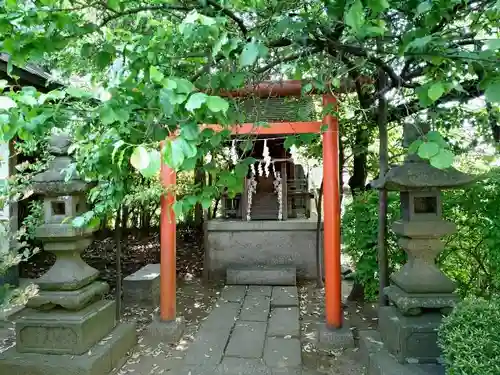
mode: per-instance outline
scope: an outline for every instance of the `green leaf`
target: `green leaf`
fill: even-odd
[[[192,158],[196,156],[197,154],[197,150],[196,145],[192,143],[187,141],[183,138],[177,138],[179,144],[183,153],[186,158]]]
[[[361,29],[365,22],[365,16],[363,6],[360,0],[355,0],[351,6],[346,13],[345,18],[345,22],[353,31],[355,35],[360,35]]]
[[[108,125],[112,124],[118,120],[118,116],[110,105],[106,105],[102,107],[101,107],[99,115],[101,120],[104,125]]]
[[[222,49],[222,48],[229,40],[227,34],[228,33],[224,33],[217,41],[214,46],[212,52],[212,57],[216,57]]]
[[[87,227],[91,229],[95,229],[99,228],[99,227],[101,223],[101,219],[99,217],[95,216],[89,221]]]
[[[222,135],[219,133],[214,133],[212,137],[210,139],[210,143],[214,148],[218,146],[222,141]]]
[[[72,87],[70,87],[66,89],[66,92],[71,96],[77,98],[90,98],[93,96],[92,93],[89,92],[80,88]]]
[[[188,196],[184,197],[184,200],[191,206],[197,205],[196,204],[198,200],[199,199],[195,196],[189,195],[191,196]]]
[[[227,82],[228,80],[229,88],[238,88],[244,86],[246,77],[246,74],[243,72],[235,72],[226,77]]]
[[[187,143],[184,139],[180,138],[175,138],[171,143],[171,156],[170,163],[166,163],[172,168],[176,170],[183,164],[185,157],[183,149],[183,143]]]
[[[120,0],[107,0],[107,3],[108,7],[115,11],[120,11]]]
[[[123,140],[119,140],[115,143],[114,148],[112,154],[112,162],[114,165],[114,162],[115,156],[117,152],[125,143]]]
[[[72,225],[77,228],[81,228],[84,227],[85,223],[85,219],[84,216],[79,216],[72,220]]]
[[[377,14],[384,11],[385,9],[389,8],[390,5],[387,0],[372,0],[368,2],[367,1],[367,6],[376,14]]]
[[[188,94],[192,92],[195,88],[193,84],[189,81],[187,79],[181,78],[171,78],[177,85],[176,93],[187,94]]]
[[[189,141],[194,141],[198,139],[200,133],[198,124],[193,122],[187,124],[181,125],[180,133],[183,138]]]
[[[409,154],[413,154],[417,153],[419,148],[423,143],[424,142],[420,139],[417,139],[409,146],[408,151]]]
[[[8,110],[12,108],[16,108],[17,106],[16,102],[12,99],[10,97],[4,96],[0,96],[0,110]]]
[[[310,92],[313,88],[313,84],[309,82],[310,83],[305,84],[302,88],[302,93],[306,94]]]
[[[248,165],[246,164],[240,163],[235,166],[235,175],[239,178],[243,178],[247,175],[248,171]]]
[[[229,103],[224,99],[218,96],[209,96],[206,100],[206,104],[210,111],[215,112],[221,112],[225,114],[229,108]]]
[[[438,100],[444,93],[445,91],[444,85],[440,82],[436,82],[429,87],[428,91],[428,95],[431,100],[434,101]]]
[[[161,88],[159,95],[159,101],[164,115],[169,116],[173,115],[175,109],[174,105],[176,104],[172,102],[172,98],[176,96],[176,95],[172,90],[162,89]]]
[[[485,45],[488,50],[496,50],[500,49],[500,39],[492,39],[485,42]]]
[[[147,150],[142,146],[137,146],[134,150],[131,156],[130,161],[132,166],[136,169],[140,171],[147,168],[150,162],[149,158],[149,154]]]
[[[22,95],[18,96],[18,101],[22,103],[30,106],[34,106],[38,104],[38,103],[37,99],[29,94],[25,94],[27,95]]]
[[[371,37],[376,36],[380,36],[384,35],[386,30],[384,27],[378,26],[368,26],[363,29],[366,35],[367,36]]]
[[[428,35],[427,36],[415,39],[409,43],[408,44],[404,50],[404,52],[406,52],[413,49],[418,50],[422,50],[426,45],[432,41],[432,36]]]
[[[8,85],[8,81],[3,79],[0,79],[0,90],[4,90]]]
[[[204,93],[193,93],[189,98],[186,104],[185,105],[186,110],[191,111],[189,112],[194,112],[195,109],[199,109],[207,100],[208,95]]]
[[[284,148],[289,149],[297,143],[298,139],[296,136],[287,136],[284,143]]]
[[[243,67],[249,66],[254,64],[256,61],[259,55],[259,47],[257,43],[253,42],[248,42],[244,47],[240,56],[239,61],[240,66]]]
[[[114,56],[114,55],[107,51],[101,51],[96,54],[96,64],[98,69],[103,69],[107,68],[112,61]]]
[[[500,103],[500,80],[495,80],[497,81],[491,81],[486,88],[485,93],[485,97],[487,101],[496,103]]]
[[[149,73],[151,81],[155,83],[162,83],[164,76],[162,72],[158,70],[158,68],[154,66],[150,66]]]
[[[438,144],[440,148],[445,148],[449,147],[448,143],[445,141],[441,134],[437,131],[429,131],[425,136],[427,140],[427,141],[432,142]]]
[[[178,86],[176,81],[172,79],[167,79],[169,78],[165,79],[162,82],[164,88],[169,90],[173,90],[177,89],[177,85]]]
[[[441,169],[446,169],[452,166],[452,165],[454,161],[454,155],[450,150],[444,149],[440,149],[438,153],[430,158],[430,164],[436,168]]]
[[[186,158],[182,164],[182,170],[186,171],[193,170],[196,168],[196,164],[198,159],[196,157],[192,157],[192,158]]]
[[[416,11],[417,9],[416,16],[426,13],[432,9],[432,2],[428,1],[423,1],[418,5]]]
[[[160,170],[161,164],[161,159],[160,152],[154,149],[149,151],[149,162],[147,167],[143,169],[140,170],[140,173],[146,178],[150,178],[158,174]]]
[[[202,198],[201,204],[203,209],[207,209],[211,207],[212,205],[212,199],[208,198],[204,198],[203,200]]]
[[[418,151],[418,156],[423,159],[429,159],[437,154],[440,150],[440,149],[439,145],[433,142],[424,142],[419,146]]]
[[[181,201],[175,201],[173,205],[172,204],[172,209],[176,218],[182,215],[183,211],[183,202]]]

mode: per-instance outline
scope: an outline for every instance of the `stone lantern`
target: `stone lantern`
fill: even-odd
[[[440,352],[437,343],[437,334],[443,315],[448,314],[459,299],[455,293],[456,285],[435,265],[435,260],[444,247],[441,238],[456,231],[455,224],[442,219],[441,190],[464,187],[474,181],[473,177],[451,168],[441,170],[433,167],[427,162],[414,155],[409,155],[403,164],[392,169],[382,178],[374,182],[373,187],[400,192],[401,218],[392,224],[392,228],[399,238],[398,243],[407,253],[408,261],[390,277],[392,283],[384,291],[391,305],[379,309],[379,328],[381,340],[379,347],[373,345],[377,340],[373,338],[374,333],[364,333],[360,335],[362,343],[370,351],[376,351],[376,356],[370,354],[369,374],[389,373],[385,367],[389,365],[394,373],[409,374],[426,374],[421,370],[433,368],[430,364],[439,362]],[[426,133],[428,129],[421,129],[416,135],[405,129],[405,146],[409,146],[419,133]],[[397,363],[390,365],[395,358]],[[384,357],[385,353],[391,353]]]
[[[26,373],[59,375],[108,373],[120,358],[136,343],[136,334],[134,326],[127,324],[117,324],[115,301],[103,299],[109,289],[108,284],[97,280],[99,272],[84,262],[79,255],[91,244],[93,230],[88,228],[75,228],[72,224],[72,219],[87,211],[85,195],[90,185],[81,179],[75,173],[68,179],[65,172],[73,161],[67,153],[71,140],[66,134],[54,135],[50,138],[49,151],[54,157],[46,171],[33,177],[33,191],[43,198],[43,223],[36,231],[35,236],[42,241],[45,250],[53,253],[56,257],[56,263],[43,275],[34,281],[40,288],[39,294],[28,301],[27,307],[16,321],[16,347],[0,355],[0,373],[13,374]],[[33,368],[37,368],[37,372],[30,372]]]

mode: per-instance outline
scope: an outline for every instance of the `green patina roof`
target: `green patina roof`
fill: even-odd
[[[268,122],[279,122],[283,121],[288,122],[313,121],[318,120],[321,108],[317,106],[314,97],[270,97],[268,98],[248,98],[236,100],[232,104],[233,109],[239,114],[238,122],[243,123]]]

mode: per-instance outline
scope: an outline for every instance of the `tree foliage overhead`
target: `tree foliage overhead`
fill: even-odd
[[[73,123],[77,141],[74,151],[83,173],[108,185],[95,200],[111,196],[118,199],[127,192],[127,175],[138,169],[146,179],[156,175],[162,158],[176,170],[191,170],[210,153],[216,154],[229,134],[228,129],[220,133],[200,128],[199,124],[216,123],[227,125],[242,121],[241,115],[222,93],[265,79],[304,79],[303,91],[336,92],[343,98],[347,87],[358,101],[353,122],[366,124],[368,134],[380,115],[381,102],[387,101],[386,117],[389,122],[399,122],[422,111],[439,114],[437,108],[451,102],[463,103],[483,95],[487,102],[488,136],[499,140],[500,65],[499,0],[415,0],[403,1],[381,0],[313,0],[303,1],[255,0],[140,1],[114,0],[38,0],[26,1],[4,0],[0,10],[1,50],[11,56],[9,66],[34,62],[57,69],[68,88],[42,95],[31,88],[3,87],[4,93],[0,98],[0,120],[4,141],[19,136],[23,141],[44,135],[50,127]],[[241,189],[240,179],[247,168],[218,171],[214,163],[208,163],[204,168],[215,176],[213,186],[197,187],[177,205],[176,210],[188,210],[197,202],[205,202],[226,187],[233,193]],[[437,141],[424,138],[419,146],[427,152],[418,152],[445,168],[451,163],[449,147],[438,136]],[[166,141],[161,153],[157,152],[159,141]],[[173,133],[179,135],[174,141],[168,137]],[[439,115],[429,120],[439,123]]]

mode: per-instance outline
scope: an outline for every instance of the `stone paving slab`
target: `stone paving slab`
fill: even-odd
[[[198,332],[194,341],[189,347],[185,359],[185,364],[189,365],[210,366],[215,366],[219,364],[222,359],[230,334],[230,328],[221,328],[217,330],[209,329],[206,327],[202,327]]]
[[[272,289],[271,303],[271,307],[295,307],[299,306],[298,291],[297,287],[293,286],[286,287],[274,286]]]
[[[251,285],[296,285],[296,267],[284,267],[262,267],[238,269],[227,268],[226,273],[226,279],[228,284]]]
[[[264,346],[266,336],[267,322],[246,322],[240,321],[237,322],[233,331],[224,356],[230,357],[251,358],[261,358],[263,354]]]
[[[173,375],[213,375],[217,374],[217,366],[195,365],[189,365],[184,367],[180,370],[182,371],[170,373]],[[166,374],[170,374],[168,371]],[[162,373],[162,375],[165,375],[165,373]],[[144,375],[142,374],[137,374],[140,375]]]
[[[272,286],[267,285],[263,286],[250,285],[249,287],[248,285],[247,295],[261,295],[269,297],[271,297],[272,290]]]
[[[271,311],[269,322],[268,331],[267,335],[270,336],[283,337],[288,336],[295,337],[299,337],[300,333],[299,315],[299,311],[297,307],[289,307],[287,308],[276,308]]]
[[[226,301],[229,302],[243,302],[244,298],[245,298],[246,292],[247,287],[244,285],[228,285],[230,286],[225,286],[221,294],[221,299]]]
[[[298,367],[302,365],[301,356],[301,347],[300,340],[296,338],[287,339],[275,337],[268,337],[266,341],[264,352],[264,361],[266,365],[273,368]]]
[[[284,367],[282,368],[271,368],[271,374],[274,375],[303,375],[303,372],[301,367]]]
[[[241,306],[239,303],[227,302],[219,300],[216,305],[205,320],[203,321],[202,326],[207,329],[215,330],[231,328],[234,324],[239,314]]]
[[[246,295],[241,311],[239,319],[243,321],[254,321],[267,322],[269,317],[270,305],[270,298],[266,296],[262,295]]]
[[[253,359],[231,358],[225,358],[219,366],[216,375],[272,375],[271,370],[265,365],[261,359]]]

